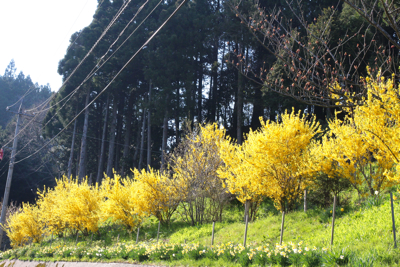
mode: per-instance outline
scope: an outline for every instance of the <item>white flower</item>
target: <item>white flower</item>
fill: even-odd
[[[342,256],[341,254],[340,259],[342,259],[343,261],[344,257],[343,254]]]
[[[375,195],[378,195],[379,193],[379,191],[375,191]]]
[[[294,247],[293,251],[295,254],[299,251],[295,248]]]
[[[171,255],[174,257],[175,257],[175,254]]]
[[[305,251],[309,251],[309,248],[307,247],[305,247]]]

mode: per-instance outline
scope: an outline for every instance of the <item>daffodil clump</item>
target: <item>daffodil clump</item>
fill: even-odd
[[[243,266],[253,263],[262,265],[269,264],[293,263],[303,261],[305,257],[310,257],[311,254],[322,259],[323,254],[327,253],[328,249],[308,246],[300,242],[296,244],[291,242],[281,245],[277,244],[273,245],[267,244],[256,246],[250,245],[244,246],[240,244],[233,244],[232,242],[211,246],[203,246],[198,243],[184,244],[156,243],[141,243],[137,244],[123,243],[117,243],[110,247],[104,247],[100,241],[95,241],[89,246],[70,246],[60,245],[52,247],[34,247],[28,251],[26,248],[19,248],[0,253],[0,259],[14,258],[15,257],[40,260],[40,259],[53,258],[57,260],[86,260],[97,261],[119,259],[140,262],[149,260],[152,261],[171,261],[185,259],[198,260],[204,258],[208,258],[213,260],[222,259],[229,262],[238,263]]]

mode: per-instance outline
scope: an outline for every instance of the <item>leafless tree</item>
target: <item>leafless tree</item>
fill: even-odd
[[[393,73],[398,76],[399,72],[398,68],[400,44],[400,5],[393,0],[343,0],[338,2],[336,6],[332,6],[323,10],[319,17],[310,21],[303,12],[301,0],[286,0],[287,10],[291,11],[291,18],[286,17],[281,9],[266,10],[261,8],[257,0],[252,12],[248,13],[241,12],[241,1],[231,2],[231,7],[243,24],[244,23],[261,46],[277,59],[272,65],[255,63],[256,59],[248,59],[239,51],[233,50],[227,61],[241,69],[247,77],[260,84],[267,90],[292,97],[301,102],[311,105],[326,107],[335,107],[352,106],[352,102],[346,101],[351,97],[359,104],[365,94],[362,77],[366,67],[370,66],[372,74],[380,69],[384,75]],[[334,23],[342,8],[347,5],[364,19],[363,25],[356,29],[349,29],[338,38],[334,34]],[[378,45],[375,39],[384,36],[387,40],[388,45]],[[389,33],[384,29],[388,27],[392,28],[394,35]]]
[[[183,219],[192,224],[201,223],[212,221],[221,221],[223,209],[232,196],[227,192],[223,185],[223,181],[218,177],[217,171],[223,162],[219,156],[217,144],[207,143],[203,141],[199,127],[194,127],[194,130],[187,127],[186,134],[182,141],[178,145],[171,154],[166,155],[166,164],[169,168],[171,177],[175,173],[180,173],[180,179],[184,180],[176,185],[180,187],[182,197],[181,208],[179,211]]]

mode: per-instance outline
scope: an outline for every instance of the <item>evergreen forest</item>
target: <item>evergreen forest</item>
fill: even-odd
[[[23,117],[11,193],[11,201],[35,201],[37,188],[55,185],[54,177],[65,175],[81,180],[86,176],[91,183],[101,183],[105,173],[109,178],[114,172],[123,176],[132,175],[131,169],[163,169],[168,163],[168,156],[191,129],[200,123],[216,123],[225,129],[227,135],[240,145],[246,139],[246,134],[259,128],[262,120],[278,121],[284,112],[293,108],[306,114],[314,114],[323,128],[328,126],[327,120],[336,112],[361,104],[366,93],[362,85],[369,65],[376,74],[380,69],[383,76],[398,75],[399,46],[399,8],[397,3],[388,1],[314,0],[288,3],[280,0],[241,1],[231,0],[162,1],[150,0],[144,1],[98,0],[98,6],[90,25],[72,35],[64,58],[59,61],[58,72],[63,78],[63,86],[54,94],[49,87],[35,84],[21,72],[17,76],[15,63],[11,61],[0,81],[1,102],[0,119],[0,139],[2,146],[11,147],[17,117],[3,108],[9,106],[11,111],[17,112],[20,102],[16,103],[23,96],[23,111],[33,117]],[[5,155],[0,164],[1,191],[5,187],[10,151],[4,148]],[[331,86],[334,81],[342,86],[338,89]]]

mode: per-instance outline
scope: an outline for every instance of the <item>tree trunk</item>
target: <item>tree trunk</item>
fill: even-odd
[[[149,101],[148,108],[148,116],[147,135],[147,164],[146,168],[148,172],[150,170],[151,162],[151,88],[152,86],[151,81],[150,79],[148,101]]]
[[[262,96],[261,87],[259,86],[255,86],[254,90],[255,94],[254,93],[253,108],[253,112],[251,122],[251,126],[252,130],[255,130],[261,127],[260,119],[258,119],[264,115],[264,110]]]
[[[84,124],[82,136],[81,146],[80,157],[79,168],[79,172],[78,176],[80,182],[85,176],[85,167],[86,163],[85,159],[86,159],[87,138],[88,124],[89,112],[89,108],[86,108],[84,118]],[[90,90],[88,87],[85,103],[85,107],[87,106],[89,102]]]
[[[106,176],[111,177],[113,169],[114,152],[115,144],[116,131],[117,115],[117,109],[118,111],[116,98],[114,95],[112,103],[113,110],[111,126],[110,132],[109,145],[109,151],[108,156],[107,167]]]
[[[243,76],[239,69],[238,74],[238,82],[237,101],[237,123],[236,127],[237,137],[237,142],[239,145],[242,144],[242,124],[243,100]]]
[[[200,60],[199,65],[200,63],[198,82],[198,94],[197,105],[198,111],[197,115],[198,119],[198,123],[201,123],[202,121],[202,100],[203,82],[203,60],[201,52],[200,53]]]
[[[143,152],[144,148],[145,130],[146,116],[146,112],[144,108],[143,111],[143,121],[141,133],[141,138],[140,151],[139,162],[138,169],[141,170],[143,161]]]
[[[175,120],[176,142],[178,145],[179,141],[179,110],[180,100],[180,96],[179,87],[177,89],[177,100],[175,114]],[[179,86],[179,82],[178,85]]]
[[[79,166],[80,152],[80,148],[79,146],[77,155],[76,160],[76,165],[75,174],[75,178],[78,178],[79,172]]]
[[[97,175],[96,179],[96,183],[100,185],[103,175],[103,170],[105,155],[105,140],[107,131],[108,115],[109,105],[109,101],[110,95],[108,95],[107,98],[107,100],[105,108],[105,115],[103,129],[101,141],[101,149],[98,167]]]
[[[133,105],[134,99],[134,95],[132,92],[129,97],[127,114],[125,115],[126,119],[126,129],[124,139],[124,147],[122,159],[123,159],[122,164],[121,172],[125,177],[125,170],[128,169],[127,166],[128,160],[127,162],[129,151],[129,147],[131,132],[131,130],[133,114],[131,113]]]
[[[77,119],[74,122],[73,134],[72,138],[70,154],[68,165],[68,174],[67,176],[69,181],[71,179],[72,171],[72,166],[74,150],[75,139],[76,135]],[[76,113],[77,115],[77,112]]]
[[[114,147],[115,159],[114,164],[114,168],[117,173],[120,173],[119,169],[120,157],[121,151],[119,147],[118,140],[121,140],[123,123],[123,116],[122,116],[124,108],[125,100],[125,95],[123,94],[122,93],[118,104],[116,130],[116,138],[115,136],[116,143]]]
[[[137,160],[139,152],[141,132],[140,127],[140,122],[141,122],[138,118],[135,123],[137,126],[136,139],[136,143],[134,155],[133,160],[133,167],[138,167]]]
[[[164,167],[165,161],[165,154],[167,142],[168,128],[168,108],[166,108],[165,114],[163,122],[163,131],[162,144],[162,148],[161,165],[161,169],[165,168]]]
[[[219,39],[217,36],[214,42],[213,54],[212,75],[212,87],[210,91],[211,103],[210,107],[211,111],[210,112],[210,116],[209,121],[213,123],[216,119],[216,110],[218,95],[218,66],[217,68],[218,58]]]

